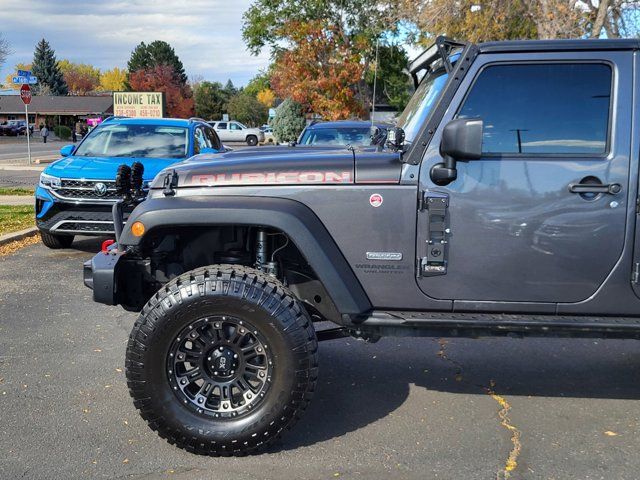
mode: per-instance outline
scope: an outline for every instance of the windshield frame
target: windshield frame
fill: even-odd
[[[419,165],[423,159],[424,153],[429,145],[452,99],[461,83],[465,80],[471,66],[479,52],[479,48],[475,45],[470,43],[464,45],[459,51],[451,52],[449,54],[458,54],[459,58],[453,65],[446,82],[441,91],[439,96],[432,106],[416,136],[411,145],[408,145],[402,156],[402,162],[406,164],[415,165]],[[429,71],[437,71],[438,62],[442,59],[438,59],[430,64]],[[428,77],[428,72],[422,80]]]
[[[86,141],[90,141],[92,136],[99,134],[102,129],[112,126],[128,126],[145,125],[147,124],[125,123],[112,123],[103,122],[90,131],[78,144],[73,151],[73,155],[83,158],[91,157],[94,158],[130,158],[153,159],[160,159],[183,160],[188,158],[191,156],[192,134],[193,129],[189,126],[173,125],[149,125],[156,127],[171,127],[183,129],[186,133],[185,151],[184,156],[178,157],[156,156],[149,156],[143,157],[131,156],[97,155],[78,154],[78,152]]]

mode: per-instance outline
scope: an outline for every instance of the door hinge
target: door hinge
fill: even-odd
[[[632,284],[637,285],[640,281],[640,263],[636,262],[635,262],[633,266],[632,277]]]
[[[450,230],[447,225],[448,219],[449,195],[438,192],[425,192],[420,195],[420,211],[427,210],[426,256],[418,259],[418,276],[428,276],[443,275],[447,273],[448,253],[448,238],[450,234]]]

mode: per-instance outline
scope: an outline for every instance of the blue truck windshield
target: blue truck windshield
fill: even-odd
[[[80,145],[75,153],[76,156],[106,157],[168,158],[178,159],[187,157],[188,137],[188,129],[182,127],[151,125],[115,124],[113,125],[103,125],[91,133],[87,139]]]

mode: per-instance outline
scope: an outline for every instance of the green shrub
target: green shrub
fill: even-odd
[[[273,132],[277,142],[284,143],[296,141],[306,124],[301,105],[293,100],[289,98],[282,102],[276,109],[276,112],[272,122]]]
[[[61,125],[59,126],[54,127],[54,132],[58,138],[62,139],[63,140],[69,140],[71,137],[71,130],[68,126]]]

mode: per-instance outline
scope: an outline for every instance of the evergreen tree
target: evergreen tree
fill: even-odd
[[[218,82],[202,81],[194,91],[195,109],[196,115],[207,120],[218,120],[226,110],[226,103],[228,99],[223,89],[222,85]]]
[[[232,97],[238,93],[238,89],[236,88],[231,80],[229,78],[224,87],[224,91],[227,96],[227,98],[231,98]]]
[[[287,97],[276,109],[276,113],[272,123],[274,135],[278,142],[292,142],[296,141],[306,124],[302,106],[298,103]]]
[[[186,85],[188,79],[182,63],[179,59],[174,50],[167,42],[157,40],[147,45],[143,41],[135,48],[131,55],[128,65],[129,75],[139,70],[147,70],[152,69],[158,66],[167,65],[171,67],[175,72],[176,78],[182,85]]]
[[[34,89],[36,94],[67,95],[68,89],[61,71],[58,66],[54,51],[50,46],[48,42],[43,38],[36,46],[32,67],[32,74],[37,77],[39,82]]]

